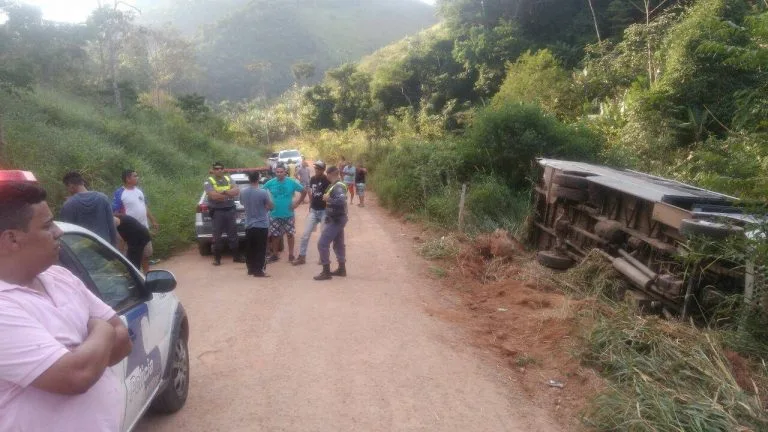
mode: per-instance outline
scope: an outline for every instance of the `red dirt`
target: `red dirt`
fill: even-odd
[[[490,351],[498,357],[500,366],[508,369],[511,381],[524,391],[534,404],[552,412],[564,428],[569,431],[583,429],[580,419],[580,412],[589,400],[603,388],[603,380],[591,369],[582,367],[576,357],[577,339],[576,313],[588,303],[567,298],[542,281],[543,270],[527,254],[517,251],[514,260],[489,256],[488,236],[472,244],[466,244],[454,262],[444,262],[445,268],[451,269],[445,283],[454,292],[458,293],[465,307],[450,313],[436,313],[451,321],[462,321],[472,332],[475,345]],[[552,387],[547,383],[551,380],[564,384],[563,388]]]

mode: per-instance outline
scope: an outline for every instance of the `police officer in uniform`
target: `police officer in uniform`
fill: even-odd
[[[347,197],[347,185],[340,181],[340,170],[332,165],[325,173],[330,184],[323,197],[326,203],[325,222],[322,233],[318,242],[318,247],[323,271],[313,279],[320,281],[329,280],[334,276],[346,277],[346,251],[344,230],[348,220]],[[330,249],[332,243],[338,263],[338,269],[332,272],[330,268]]]
[[[209,177],[205,183],[205,189],[211,214],[213,229],[213,244],[214,260],[213,265],[217,266],[221,265],[221,256],[223,244],[222,234],[226,233],[228,242],[236,263],[246,262],[239,253],[239,245],[236,220],[236,212],[235,197],[239,196],[239,189],[229,176],[224,173],[224,167],[222,163],[216,161],[213,165],[213,176]]]

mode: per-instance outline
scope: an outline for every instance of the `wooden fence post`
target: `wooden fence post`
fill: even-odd
[[[467,188],[467,184],[463,182],[459,205],[458,226],[459,231],[463,231],[464,221],[464,214],[466,194]]]

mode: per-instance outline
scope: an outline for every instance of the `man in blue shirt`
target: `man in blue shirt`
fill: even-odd
[[[259,187],[260,174],[252,171],[249,175],[250,186],[240,191],[240,202],[244,206],[246,214],[246,262],[248,270],[248,274],[257,277],[267,277],[264,271],[268,239],[268,229],[270,224],[269,211],[275,207],[268,192]]]
[[[289,262],[295,259],[294,253],[295,233],[295,222],[294,209],[303,201],[307,194],[307,192],[304,188],[297,180],[287,177],[286,167],[282,166],[278,166],[275,170],[276,177],[267,182],[263,188],[270,192],[274,205],[270,215],[271,219],[269,233],[272,252],[269,262],[274,262],[279,260],[279,250],[280,240],[283,235],[288,235]],[[294,202],[294,196],[297,192],[301,193],[299,200]]]
[[[102,193],[88,190],[84,179],[79,172],[69,172],[63,177],[63,182],[70,196],[63,205],[60,212],[60,221],[67,222],[89,229],[114,246],[117,246],[117,232],[112,213],[111,205],[108,198]]]

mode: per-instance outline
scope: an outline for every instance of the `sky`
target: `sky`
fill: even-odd
[[[36,5],[42,9],[44,19],[55,21],[76,23],[85,21],[91,11],[97,7],[97,0],[21,0],[25,3]],[[435,0],[419,0],[429,4],[434,4]],[[130,0],[124,1],[127,3],[134,3]],[[4,18],[0,15],[0,24]]]

